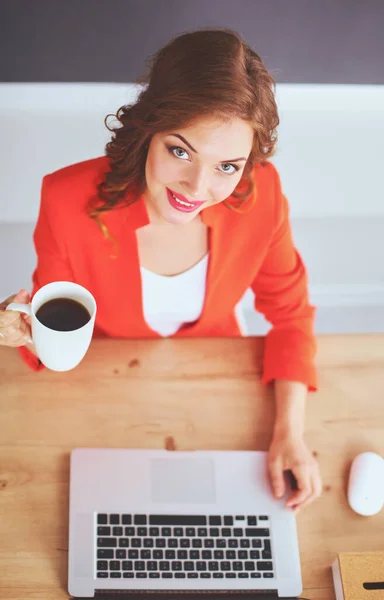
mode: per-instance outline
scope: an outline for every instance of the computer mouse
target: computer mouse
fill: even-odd
[[[382,509],[384,502],[384,459],[379,455],[373,452],[366,452],[356,456],[352,463],[350,471],[348,489],[348,501],[351,508],[357,513],[364,516],[370,516],[376,514]]]

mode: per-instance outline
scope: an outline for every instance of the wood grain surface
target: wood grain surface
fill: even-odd
[[[264,338],[182,340],[94,340],[86,357],[75,370],[65,373],[55,373],[47,370],[37,373],[30,371],[13,349],[0,348],[0,396],[1,418],[0,441],[0,599],[5,600],[59,600],[67,598],[68,510],[69,453],[74,447],[165,448],[179,450],[205,449],[268,450],[273,422],[273,392],[260,383]],[[346,501],[346,489],[351,461],[358,453],[369,450],[384,454],[384,335],[319,336],[318,345],[319,391],[309,395],[305,438],[319,460],[324,486],[323,496],[297,516],[305,596],[312,600],[335,600],[330,566],[339,551],[383,551],[384,512],[370,518],[360,517],[351,511]]]

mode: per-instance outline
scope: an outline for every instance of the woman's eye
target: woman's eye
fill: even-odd
[[[168,147],[169,152],[178,158],[184,158],[183,155],[183,153],[187,155],[188,157],[188,154],[183,148],[174,146],[172,146]]]
[[[230,171],[230,170],[225,169],[223,172],[227,174],[233,174],[239,170],[239,168],[235,165],[228,163],[224,164],[223,163],[222,167],[231,167],[233,170]]]

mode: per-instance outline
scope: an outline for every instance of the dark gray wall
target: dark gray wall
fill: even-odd
[[[132,82],[143,71],[145,57],[154,52],[172,36],[204,26],[229,27],[240,32],[260,55],[278,82],[339,83],[365,83],[384,84],[384,0],[379,0],[0,0],[0,81],[7,82],[27,81],[86,82]]]

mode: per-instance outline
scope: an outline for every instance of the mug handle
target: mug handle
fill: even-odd
[[[15,303],[10,303],[6,308],[6,310],[12,310],[24,313],[31,317],[32,315],[31,305],[29,304]]]

